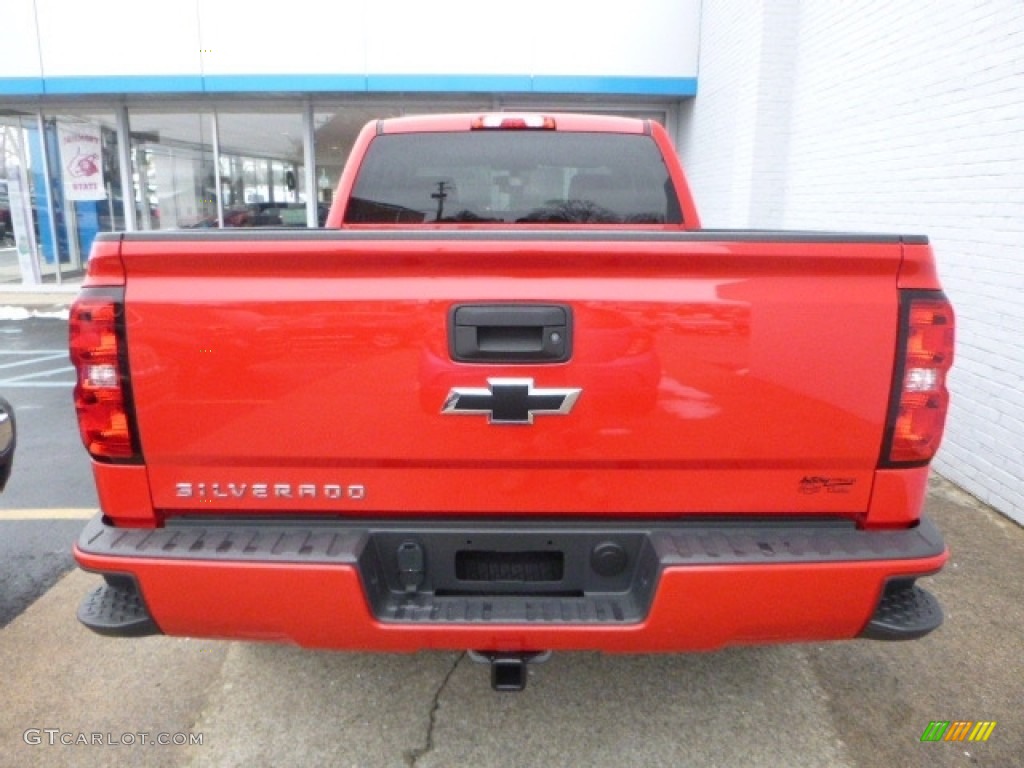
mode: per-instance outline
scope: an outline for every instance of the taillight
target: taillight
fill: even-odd
[[[949,398],[945,379],[953,361],[955,320],[952,306],[940,291],[906,291],[901,293],[899,338],[892,396],[886,426],[886,437],[881,463],[886,466],[922,465],[930,461],[939,447],[943,433]]]
[[[82,439],[91,456],[99,460],[133,462],[141,459],[134,430],[133,415],[128,379],[127,360],[124,348],[123,288],[84,288],[72,306],[69,321],[70,358],[77,371],[77,380],[74,397]]]

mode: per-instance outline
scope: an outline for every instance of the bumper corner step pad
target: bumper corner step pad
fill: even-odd
[[[926,635],[940,626],[943,621],[943,611],[936,597],[919,586],[904,583],[900,584],[889,583],[886,588],[873,616],[860,636],[869,639],[895,641],[917,639]]]
[[[105,582],[90,592],[82,602],[78,610],[77,617],[82,624],[101,635],[117,637],[138,637],[162,634],[149,612],[133,579],[125,578]]]

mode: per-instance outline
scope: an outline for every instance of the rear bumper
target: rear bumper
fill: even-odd
[[[81,567],[107,575],[109,583],[92,594],[78,614],[89,627],[108,634],[131,635],[159,632],[173,635],[283,641],[310,647],[362,650],[479,649],[506,651],[569,649],[638,652],[707,650],[735,644],[807,641],[850,638],[907,639],[924,635],[942,623],[937,601],[912,583],[918,577],[937,572],[949,557],[940,534],[928,518],[909,531],[862,531],[842,522],[798,521],[791,522],[573,523],[395,523],[233,520],[184,520],[160,529],[115,529],[98,516],[87,525],[74,550]]]

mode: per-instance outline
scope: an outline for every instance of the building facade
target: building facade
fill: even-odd
[[[526,0],[507,7],[453,0],[430,4],[401,0],[377,5],[296,0],[270,14],[253,5],[207,0],[157,10],[126,0],[98,0],[85,10],[67,0],[6,0],[0,14],[8,34],[0,51],[0,282],[30,286],[77,279],[96,231],[270,224],[317,225],[358,127],[374,117],[434,111],[511,109],[608,112],[642,115],[663,121],[676,140],[707,226],[869,230],[928,234],[936,251],[941,278],[958,312],[957,362],[952,378],[953,406],[937,469],[969,491],[1024,524],[1024,236],[1024,9],[1018,0],[869,0],[853,3],[836,0],[640,0],[625,9],[579,0]]]
[[[405,0],[376,5],[295,0],[269,17],[237,2],[198,0],[169,12],[125,0],[98,0],[85,12],[67,0],[7,0],[1,12],[5,28],[20,31],[0,45],[0,194],[2,198],[0,281],[36,285],[75,280],[98,231],[322,223],[336,182],[357,131],[370,119],[401,114],[461,110],[540,109],[611,111],[673,121],[678,103],[696,92],[699,0],[650,0],[626,16],[578,0],[556,3],[526,0],[507,10],[462,0],[445,0],[437,5]]]

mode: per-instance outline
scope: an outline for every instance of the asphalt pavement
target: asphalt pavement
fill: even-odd
[[[95,495],[70,408],[70,386],[4,388],[2,381],[36,372],[21,382],[59,380],[40,361],[0,371],[0,390],[18,407],[20,446],[9,494],[0,496],[0,605],[9,606],[10,620],[0,631],[0,662],[4,671],[4,706],[0,708],[0,766],[475,766],[828,766],[862,768],[898,766],[1024,766],[1024,529],[934,476],[927,503],[953,553],[947,568],[926,582],[945,607],[946,623],[920,641],[893,644],[870,641],[733,648],[714,653],[643,656],[562,653],[531,669],[528,687],[518,695],[490,691],[487,670],[459,652],[403,655],[333,653],[266,644],[159,637],[131,640],[102,638],[81,627],[74,618],[78,603],[98,577],[71,568],[67,549],[83,521],[61,519],[96,507]],[[66,330],[59,317],[0,321],[0,351],[51,349]],[[932,721],[996,721],[988,742],[921,742],[921,735]],[[44,583],[10,604],[18,573],[50,555],[58,559]],[[17,323],[21,334],[4,331]]]
[[[31,306],[0,303],[0,393],[13,404],[16,414],[19,440],[12,477],[0,499],[0,627],[4,626],[50,587],[74,565],[69,549],[82,525],[81,516],[97,508],[97,499],[88,459],[79,439],[71,393],[74,379],[67,355],[66,309],[56,295]]]

